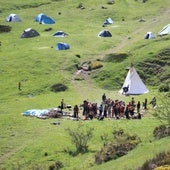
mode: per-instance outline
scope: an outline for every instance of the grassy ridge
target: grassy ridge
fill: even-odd
[[[47,167],[57,160],[63,161],[66,169],[92,169],[89,164],[93,164],[94,153],[101,148],[100,135],[106,132],[111,135],[112,130],[121,127],[126,129],[130,132],[139,134],[142,140],[142,144],[138,148],[119,160],[109,162],[100,166],[100,169],[112,169],[114,164],[115,169],[122,170],[122,161],[125,162],[123,169],[132,169],[140,165],[147,159],[153,156],[157,152],[165,150],[169,147],[168,138],[157,141],[153,140],[152,134],[153,128],[159,124],[158,120],[153,119],[149,112],[147,116],[140,121],[116,121],[108,120],[101,122],[95,120],[92,122],[79,122],[84,125],[95,127],[95,134],[90,144],[90,153],[73,158],[61,152],[67,147],[75,148],[70,143],[69,135],[64,132],[67,127],[76,127],[78,122],[74,122],[69,120],[61,120],[61,126],[57,127],[50,124],[53,120],[42,120],[34,118],[23,117],[20,113],[28,109],[40,109],[56,107],[59,105],[61,98],[64,98],[67,104],[79,104],[85,99],[99,103],[101,100],[101,95],[105,92],[108,97],[129,101],[131,97],[120,96],[117,92],[120,88],[125,76],[128,71],[124,69],[133,61],[138,70],[141,74],[146,72],[141,65],[141,63],[158,55],[161,50],[169,47],[169,39],[162,37],[147,41],[143,39],[145,33],[150,30],[156,33],[165,25],[169,22],[169,16],[165,11],[169,4],[168,0],[163,3],[159,3],[152,0],[147,1],[147,3],[141,3],[141,1],[127,0],[118,1],[113,5],[107,5],[106,0],[88,0],[84,3],[85,9],[81,10],[76,8],[81,1],[64,0],[60,1],[50,1],[40,0],[35,2],[31,0],[26,2],[22,1],[17,1],[13,2],[0,0],[0,8],[1,16],[0,21],[1,25],[11,25],[12,31],[8,33],[0,33],[0,70],[1,74],[0,83],[0,127],[1,131],[0,138],[0,168],[13,169],[32,169],[37,166],[47,169]],[[74,81],[75,64],[98,59],[102,60],[103,67],[98,70],[92,71],[88,79],[80,81]],[[97,34],[103,29],[102,24],[106,17],[111,16],[116,23],[106,28],[111,32],[113,37],[104,39],[97,37]],[[56,21],[56,25],[43,25],[33,22],[34,17],[38,14],[43,12],[53,17]],[[36,29],[40,34],[40,36],[32,39],[21,39],[20,36],[23,30],[30,27]],[[127,58],[120,62],[103,62],[108,54],[112,55],[115,53],[124,53],[129,54]],[[50,91],[50,86],[56,83],[61,83],[66,84],[69,88],[66,92],[54,93]],[[17,13],[23,21],[19,23],[8,23],[4,21],[6,16],[11,13]],[[144,101],[144,98],[151,99],[153,95],[159,95],[153,86],[148,86],[150,93],[140,96],[134,96],[136,100]],[[71,49],[67,51],[55,51],[55,44],[60,41],[69,42]],[[63,30],[70,35],[64,38],[55,38],[51,36],[54,31]],[[18,82],[22,81],[22,91],[18,91]],[[51,26],[53,30],[48,33],[43,30]],[[144,18],[147,22],[138,22],[140,18]],[[164,70],[168,76],[168,67]],[[30,94],[34,94],[32,98],[27,97]],[[108,9],[101,9],[102,5]],[[82,56],[77,59],[76,54]],[[158,77],[155,74],[154,80]],[[98,169],[98,165],[93,168]],[[48,156],[43,155],[47,152]],[[57,14],[61,11],[61,15]]]

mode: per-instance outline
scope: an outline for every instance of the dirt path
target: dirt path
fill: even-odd
[[[71,81],[73,86],[77,92],[79,96],[81,96],[82,99],[85,95],[86,97],[86,95],[88,91],[88,89],[92,89],[95,87],[92,87],[93,85],[92,81],[89,75],[88,76],[89,72],[87,71],[79,70],[75,72],[72,77]],[[74,79],[77,77],[75,76],[79,76],[77,75],[81,75],[81,76],[84,80],[79,81]]]

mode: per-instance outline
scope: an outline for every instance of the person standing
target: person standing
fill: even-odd
[[[99,116],[102,116],[103,112],[103,105],[101,103],[98,109],[99,111]]]
[[[74,118],[78,118],[79,109],[78,105],[75,105],[73,110],[74,112]]]
[[[107,115],[108,107],[106,103],[104,106],[104,110],[103,114],[106,119]]]
[[[137,113],[140,113],[140,108],[141,106],[140,101],[138,101],[137,106]]]
[[[102,100],[105,104],[106,98],[105,92],[102,96]]]
[[[144,110],[147,110],[147,98],[145,98],[144,105]]]
[[[133,96],[131,100],[131,104],[134,108],[135,106],[135,100]]]
[[[21,82],[19,82],[18,85],[18,90],[21,91],[22,90],[21,87]]]
[[[150,103],[151,105],[152,103],[152,107],[155,108],[156,106],[156,97],[153,97]]]
[[[64,99],[62,99],[61,102],[60,106],[61,112],[62,114],[63,112],[64,107],[65,103],[64,105]]]
[[[130,119],[129,113],[129,109],[127,105],[125,111],[125,113],[126,119]]]

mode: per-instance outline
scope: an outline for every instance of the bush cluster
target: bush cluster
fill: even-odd
[[[170,89],[169,85],[167,84],[162,84],[161,86],[160,84],[159,91],[160,92],[168,92]]]
[[[170,170],[170,165],[164,165],[166,166],[161,166],[154,169],[156,170]]]
[[[170,151],[166,152],[164,152],[157,154],[155,158],[152,159],[145,162],[142,167],[141,167],[136,170],[153,170],[151,169],[158,170],[166,170],[166,168],[168,168],[167,170],[169,170],[170,166]]]
[[[153,132],[154,137],[159,139],[167,136],[170,136],[170,126],[163,125],[159,125],[161,126],[155,128]]]
[[[51,86],[51,91],[56,92],[64,91],[68,89],[68,87],[66,85],[58,83],[59,84],[55,84]]]
[[[134,149],[139,142],[141,142],[140,138],[138,136],[134,135],[125,134],[123,129],[119,129],[121,130],[115,131],[113,133],[115,141],[112,142],[104,145],[102,149],[95,155],[95,163],[98,164],[103,164],[101,163],[109,161],[115,159],[116,159],[127,154],[130,150]]]
[[[49,170],[58,170],[64,167],[62,162],[60,161],[56,161],[55,164],[49,166]]]
[[[97,69],[103,67],[102,63],[99,61],[92,61],[90,65],[91,70]]]
[[[4,25],[0,25],[0,32],[10,32],[12,28],[11,26]]]

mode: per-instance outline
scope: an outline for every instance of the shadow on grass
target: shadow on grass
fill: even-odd
[[[92,153],[96,153],[98,151],[96,150],[89,150],[91,149],[79,151],[70,149],[71,148],[65,148],[65,149],[60,151],[56,151],[56,153],[64,153],[68,154],[73,157],[78,156],[80,154]]]

